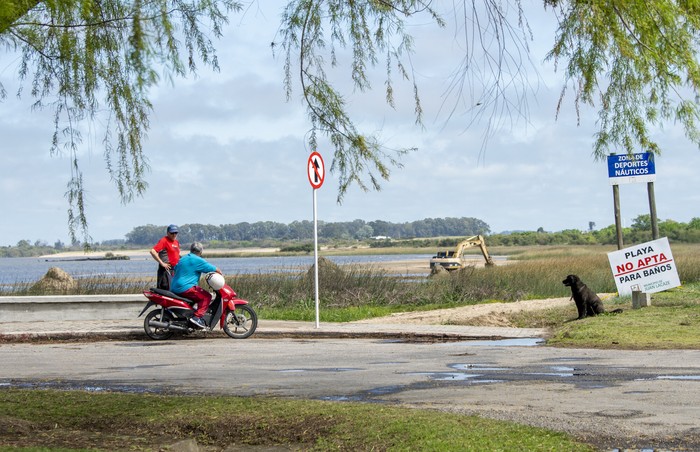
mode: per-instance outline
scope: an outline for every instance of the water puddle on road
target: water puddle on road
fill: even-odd
[[[359,371],[363,369],[357,368],[293,368],[291,369],[284,369],[276,370],[273,372],[284,373],[293,373],[314,372],[346,372]]]
[[[681,380],[700,381],[700,375],[662,375],[664,376],[660,376],[656,377],[656,379],[663,380]]]
[[[495,383],[503,382],[505,380],[483,378],[483,374],[471,374],[459,372],[434,372],[432,373],[410,373],[406,375],[427,376],[433,381],[460,382],[471,382],[476,384]]]
[[[472,340],[456,342],[448,342],[443,345],[456,346],[471,346],[475,347],[492,346],[508,347],[512,346],[523,347],[535,346],[544,344],[544,339],[538,338],[508,338],[510,339],[487,340]]]
[[[52,389],[68,391],[107,392],[117,392],[139,394],[156,394],[168,392],[165,389],[156,387],[147,387],[132,385],[117,384],[106,381],[102,382],[90,381],[85,382],[81,381],[5,381],[0,383],[0,387],[5,387],[23,389]]]
[[[573,377],[574,375],[575,368],[571,367],[559,366],[551,366],[550,368],[551,372],[537,372],[529,373],[529,375],[540,375],[544,376],[565,377]]]

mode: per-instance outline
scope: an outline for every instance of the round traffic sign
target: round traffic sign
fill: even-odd
[[[316,189],[320,188],[325,178],[325,167],[322,156],[317,152],[313,151],[309,157],[307,164],[307,173],[309,181],[312,187]]]

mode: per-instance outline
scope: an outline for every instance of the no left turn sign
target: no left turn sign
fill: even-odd
[[[320,188],[325,178],[325,167],[322,156],[317,152],[312,152],[308,159],[307,168],[307,173],[309,181],[312,187],[316,189]]]

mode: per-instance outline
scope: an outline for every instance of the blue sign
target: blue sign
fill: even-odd
[[[648,152],[641,153],[616,155],[611,155],[607,157],[609,180],[611,185],[616,185],[630,183],[655,182],[655,167],[654,156]]]

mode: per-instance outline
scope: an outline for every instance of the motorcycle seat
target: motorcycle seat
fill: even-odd
[[[150,291],[157,294],[168,297],[187,302],[187,303],[192,304],[193,300],[188,299],[184,297],[182,297],[168,290],[157,288],[151,288]]]

